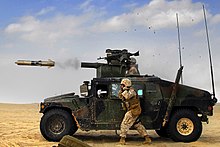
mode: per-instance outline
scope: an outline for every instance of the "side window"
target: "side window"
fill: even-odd
[[[118,93],[120,89],[120,84],[118,83],[112,83],[111,86],[111,97],[112,99],[117,98],[118,98]],[[139,97],[139,98],[143,98],[144,96],[144,85],[135,83],[134,82],[133,87],[137,93]]]
[[[120,84],[118,83],[112,83],[111,86],[111,98],[118,98],[118,93],[120,89]]]

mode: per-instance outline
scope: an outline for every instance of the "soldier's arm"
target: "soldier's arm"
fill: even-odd
[[[124,92],[121,90],[119,90],[118,95],[119,98],[123,100],[124,98],[122,94]]]

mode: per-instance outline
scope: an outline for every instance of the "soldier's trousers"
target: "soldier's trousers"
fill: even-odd
[[[132,113],[130,112],[132,111],[130,111],[126,112],[126,113],[121,124],[121,130],[120,135],[121,137],[125,137],[126,138],[127,133],[130,128],[134,125],[135,128],[139,133],[142,137],[147,136],[147,132],[145,128],[141,123],[142,122],[135,123],[135,122],[138,117],[138,116],[133,117]]]

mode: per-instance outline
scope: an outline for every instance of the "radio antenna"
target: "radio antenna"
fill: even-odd
[[[212,60],[211,51],[209,37],[208,30],[207,21],[206,17],[205,6],[203,5],[204,18],[206,31],[207,43],[209,55],[210,67],[211,77],[212,83],[213,97],[215,97],[215,89],[214,80],[213,69]]]
[[[182,61],[181,48],[180,34],[179,26],[178,13],[176,13],[177,25],[178,34],[178,38],[179,52],[180,66],[181,68],[182,66]],[[183,77],[181,73],[181,84],[183,84]]]

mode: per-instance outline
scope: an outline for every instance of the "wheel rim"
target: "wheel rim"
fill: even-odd
[[[49,126],[49,131],[54,133],[55,134],[60,134],[64,131],[65,127],[65,123],[63,119],[59,118],[53,118],[55,119],[51,119]]]
[[[192,121],[188,118],[181,118],[177,123],[176,127],[178,132],[182,135],[186,136],[191,134],[192,133],[194,129],[194,125]]]

